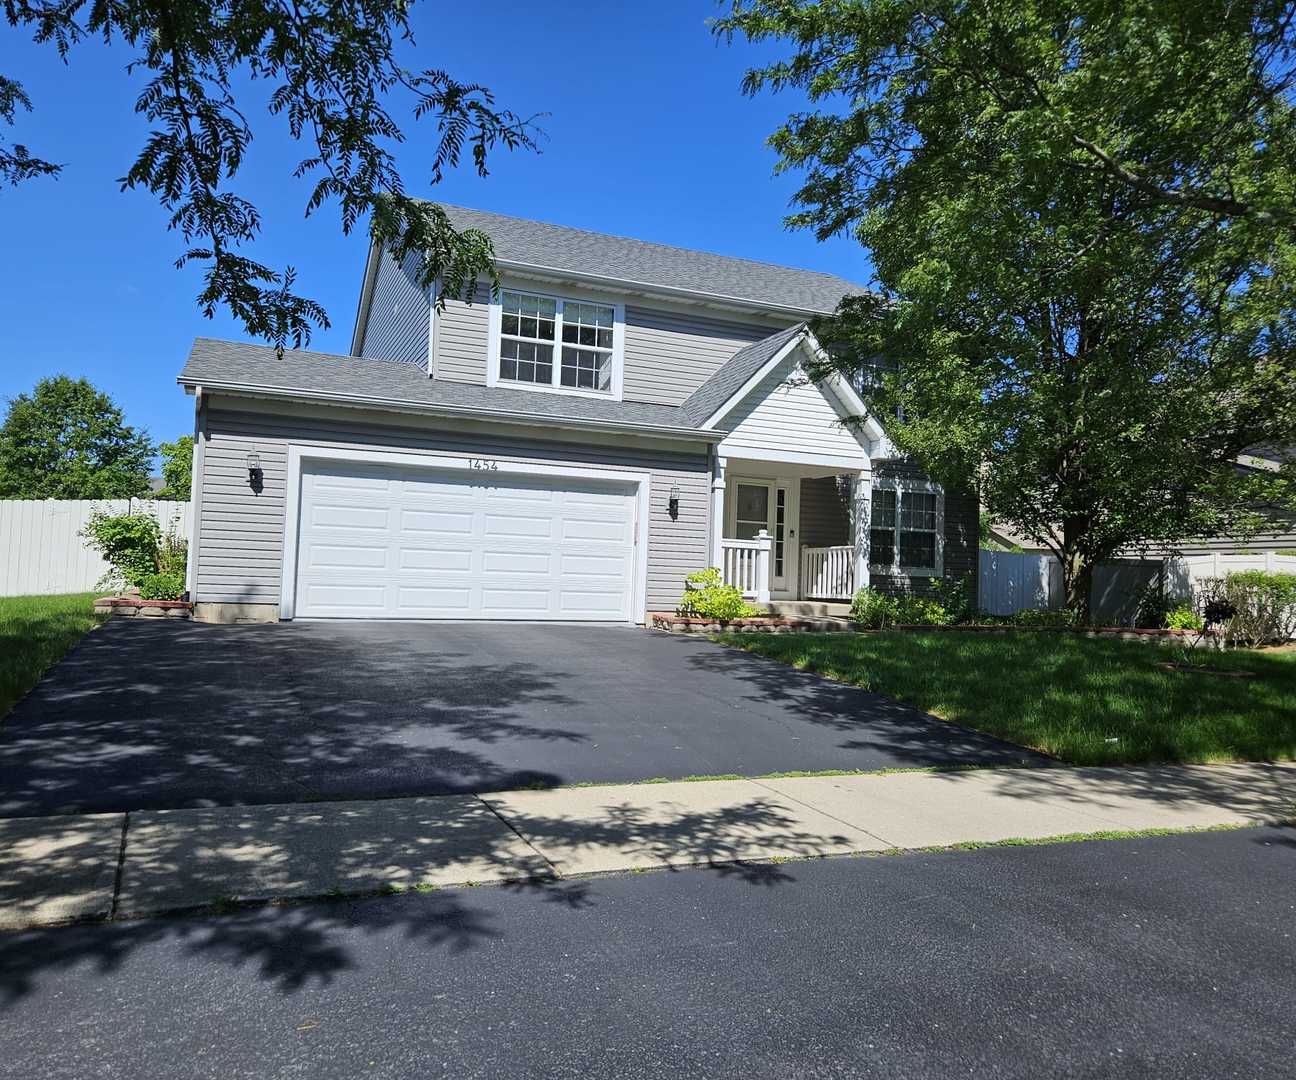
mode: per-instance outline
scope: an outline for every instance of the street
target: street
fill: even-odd
[[[0,1077],[453,1077],[548,1076],[1210,1077],[1291,1075],[1290,1022],[1296,979],[1296,830],[1269,828],[1161,837],[643,873],[517,887],[489,886],[203,916],[29,931],[0,936]]]

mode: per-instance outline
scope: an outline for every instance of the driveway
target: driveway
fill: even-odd
[[[627,628],[507,624],[327,622],[234,626],[115,619],[86,637],[0,725],[0,817],[456,793],[705,774],[757,775],[777,771],[1043,761],[1018,747],[943,723],[916,709],[712,643]]]

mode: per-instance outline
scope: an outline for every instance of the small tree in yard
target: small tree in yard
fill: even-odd
[[[126,424],[122,412],[108,395],[96,390],[87,380],[60,375],[41,380],[30,394],[21,394],[10,402],[4,422],[0,427],[0,497],[18,499],[82,499],[123,498],[147,495],[153,446],[146,433]]]
[[[820,238],[850,231],[872,254],[881,294],[849,300],[818,328],[837,368],[857,373],[863,358],[878,360],[873,400],[895,444],[947,485],[974,486],[990,513],[1052,550],[1061,560],[1068,607],[1086,615],[1093,567],[1124,548],[1217,533],[1244,534],[1261,526],[1263,506],[1293,502],[1292,473],[1238,470],[1236,456],[1254,443],[1289,442],[1296,432],[1293,270],[1296,266],[1296,122],[1291,4],[1136,1],[1126,4],[1013,0],[935,7],[912,0],[852,0],[823,4],[740,0],[720,31],[790,41],[792,56],[748,75],[746,89],[800,87],[816,108],[793,116],[771,139],[784,167],[807,171],[791,224],[813,228]]]
[[[159,448],[162,460],[161,471],[164,485],[157,493],[157,499],[180,501],[190,500],[194,440],[193,436],[185,435],[180,437],[173,443],[162,443]]]

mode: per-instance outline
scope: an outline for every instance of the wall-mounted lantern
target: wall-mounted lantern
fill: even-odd
[[[249,483],[255,487],[261,480],[262,475],[261,460],[259,454],[254,451],[248,453],[246,459]]]
[[[669,513],[672,519],[677,518],[679,511],[679,504],[681,493],[680,489],[678,485],[672,485],[669,491],[668,502]]]

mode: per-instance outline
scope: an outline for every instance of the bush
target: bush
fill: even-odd
[[[160,575],[184,581],[187,558],[187,542],[175,534],[173,529],[164,534],[158,521],[152,514],[141,512],[113,515],[97,510],[92,513],[82,534],[89,546],[99,551],[112,568],[102,584],[112,588],[135,587],[142,589],[145,578]]]
[[[1284,642],[1296,635],[1296,574],[1268,573],[1257,570],[1231,573],[1222,578],[1205,579],[1197,586],[1196,607],[1210,623],[1219,622],[1226,642],[1252,647],[1277,642]]]
[[[176,600],[181,598],[185,591],[185,579],[182,573],[168,572],[158,572],[144,575],[139,584],[140,595],[142,599],[153,600]]]
[[[1078,611],[1065,609],[1025,609],[1007,616],[992,616],[987,619],[989,623],[1027,628],[1076,628],[1084,625]]]
[[[910,594],[891,596],[867,587],[857,591],[853,600],[849,616],[852,621],[867,628],[878,629],[897,624],[906,625],[944,625],[953,621],[946,609],[939,601]]]
[[[677,613],[683,616],[694,616],[722,622],[765,615],[764,611],[747,603],[738,588],[724,584],[721,572],[718,568],[712,567],[689,575],[686,579],[689,585],[677,608]]]
[[[969,575],[955,577],[945,577],[937,580],[934,587],[937,598],[947,614],[949,622],[957,624],[971,623],[978,620],[978,612],[974,599],[974,579]]]
[[[1188,604],[1181,603],[1166,613],[1164,625],[1169,629],[1202,631],[1205,624],[1203,618]]]

